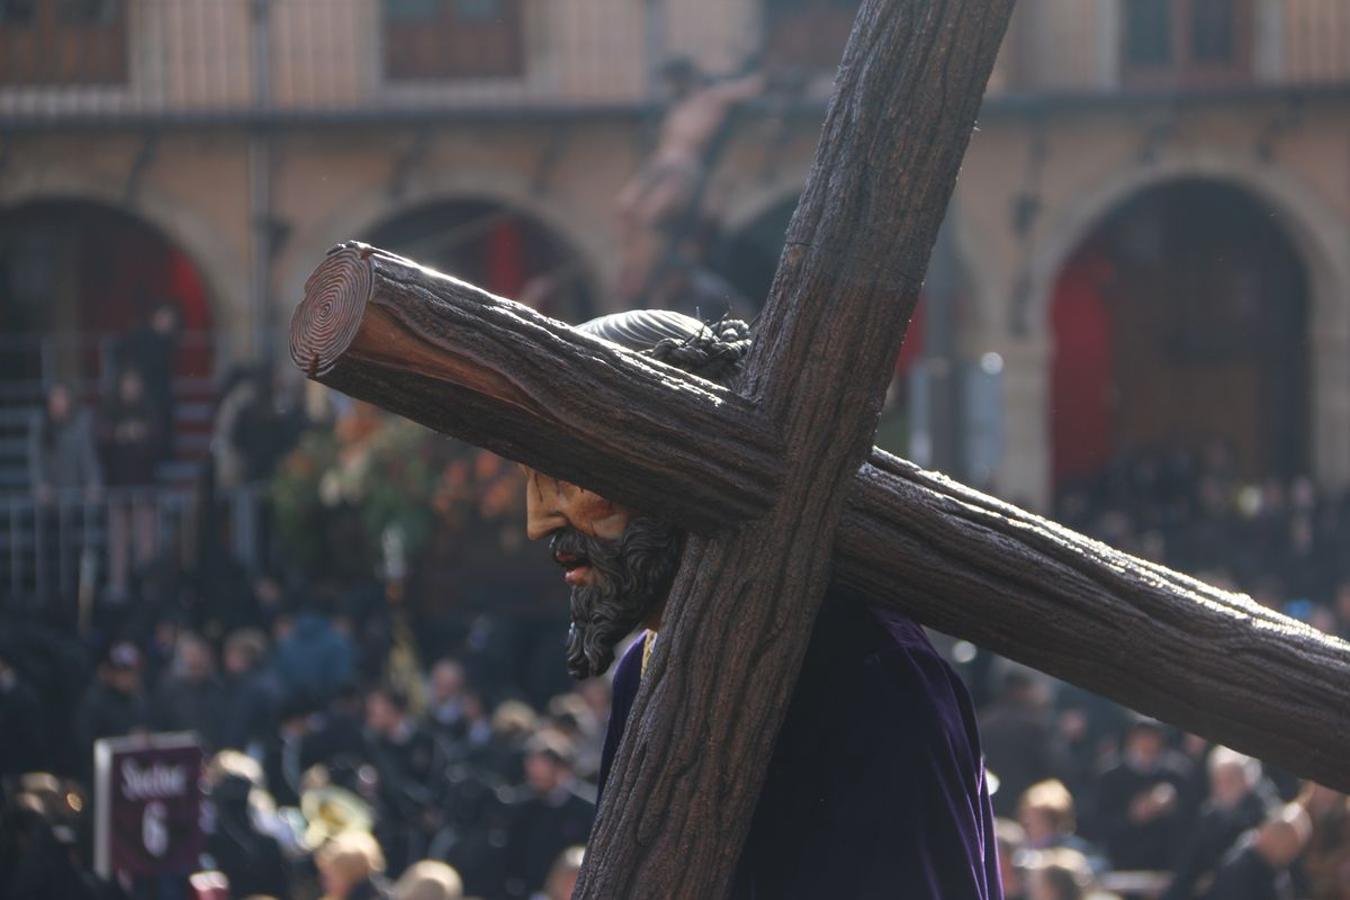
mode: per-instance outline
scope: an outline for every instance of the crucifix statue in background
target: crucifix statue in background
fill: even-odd
[[[619,262],[616,291],[622,306],[677,306],[682,310],[701,309],[710,314],[725,312],[739,300],[731,286],[705,266],[710,214],[704,203],[713,169],[734,128],[737,107],[765,93],[769,81],[763,72],[754,71],[723,80],[707,80],[692,62],[683,58],[670,61],[661,71],[671,96],[653,151],[617,196],[618,234],[616,252]]]
[[[311,378],[522,462],[553,480],[579,486],[630,510],[651,511],[688,533],[655,644],[610,774],[578,893],[585,897],[716,897],[728,891],[822,599],[831,582],[873,608],[893,610],[1340,789],[1350,787],[1350,647],[1255,604],[1108,548],[871,448],[872,430],[1006,23],[1011,0],[866,0],[845,53],[815,162],[792,225],[768,304],[733,388],[721,386],[370,247],[340,246],[315,270],[292,325],[291,355]]]

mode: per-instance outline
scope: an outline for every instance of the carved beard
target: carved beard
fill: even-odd
[[[582,557],[591,568],[591,584],[573,587],[571,597],[571,624],[567,641],[567,665],[570,675],[579,680],[604,674],[613,661],[616,644],[659,611],[666,598],[679,563],[683,542],[681,533],[672,526],[654,519],[641,517],[631,520],[618,541],[595,538],[570,527],[556,533],[550,545],[554,553]]]

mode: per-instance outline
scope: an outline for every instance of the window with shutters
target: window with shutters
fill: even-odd
[[[126,0],[0,0],[0,85],[73,84],[84,85],[125,83],[127,78]]]
[[[781,70],[797,70],[808,74],[823,71],[833,72],[837,67],[859,5],[859,0],[763,0],[763,57],[766,65]]]
[[[384,72],[391,80],[412,80],[519,76],[524,74],[524,61],[522,0],[383,0]]]
[[[1251,75],[1252,35],[1252,0],[1122,0],[1122,83],[1135,87],[1201,87],[1243,81]]]

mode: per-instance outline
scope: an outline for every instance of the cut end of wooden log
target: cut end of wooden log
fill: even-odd
[[[335,246],[306,282],[305,295],[293,314],[290,332],[290,354],[293,361],[312,379],[328,372],[352,343],[358,332],[371,294],[373,281],[369,258],[372,248],[355,241]]]

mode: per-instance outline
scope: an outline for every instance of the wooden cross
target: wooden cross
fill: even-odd
[[[731,391],[578,332],[520,305],[359,243],[336,247],[312,275],[292,324],[291,356],[313,379],[690,529],[687,548],[591,840],[577,897],[713,897],[725,894],[821,598],[831,578],[933,626],[1329,785],[1350,790],[1350,646],[1239,597],[1126,555],[872,448],[871,439],[893,366],[1012,5],[1010,0],[866,0],[845,53],[822,137],[741,384]]]

